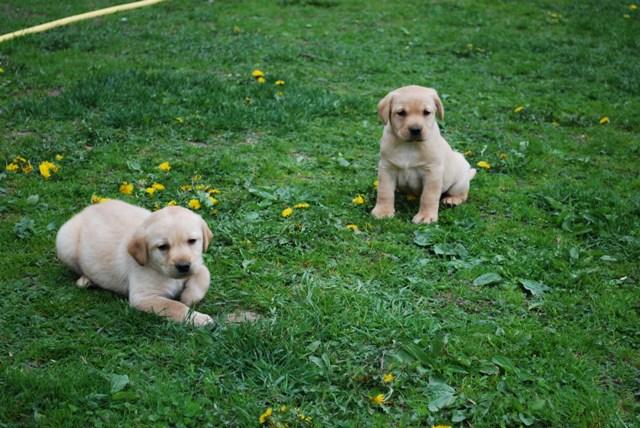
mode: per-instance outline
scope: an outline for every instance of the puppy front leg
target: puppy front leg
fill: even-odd
[[[389,218],[394,216],[395,212],[394,203],[395,205],[395,194],[396,180],[395,175],[384,166],[379,164],[378,177],[378,187],[376,204],[371,213],[377,219]]]
[[[210,274],[208,270],[204,265],[199,270],[187,280],[185,287],[180,297],[180,301],[189,307],[202,300],[208,290],[210,283]]]
[[[416,224],[424,223],[425,224],[433,223],[438,221],[438,214],[439,204],[442,188],[442,169],[437,169],[426,174],[421,195],[419,212],[413,217],[412,222]]]
[[[130,297],[130,304],[137,309],[146,312],[154,313],[160,316],[167,317],[177,322],[183,322],[192,323],[196,326],[203,326],[214,322],[212,318],[208,315],[195,311],[190,312],[189,307],[182,303],[162,296],[149,296],[142,298]]]

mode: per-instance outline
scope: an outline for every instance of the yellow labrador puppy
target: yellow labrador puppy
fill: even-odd
[[[371,214],[378,219],[391,217],[395,214],[394,199],[396,190],[421,195],[419,212],[413,217],[413,223],[437,223],[440,198],[447,205],[458,205],[467,200],[470,182],[476,172],[459,152],[454,151],[441,135],[435,118],[436,112],[442,120],[445,110],[435,89],[416,86],[405,86],[389,93],[380,101],[378,107],[379,117],[385,124],[380,146],[380,159],[378,169],[378,190],[376,204]]]
[[[57,233],[56,244],[58,258],[81,276],[76,283],[80,287],[85,288],[94,285],[127,296],[131,306],[143,311],[152,312],[179,322],[186,322],[201,326],[214,322],[209,315],[189,310],[189,306],[199,302],[205,295],[210,285],[210,275],[202,259],[202,254],[208,247],[212,234],[206,223],[200,216],[185,208],[179,207],[167,207],[152,213],[148,210],[115,200],[111,200],[87,207],[64,224]]]

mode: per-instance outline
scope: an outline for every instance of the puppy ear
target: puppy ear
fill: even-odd
[[[136,231],[128,244],[127,249],[129,253],[136,261],[139,265],[143,266],[147,263],[148,253],[147,243],[144,235],[142,231]]]
[[[205,252],[208,248],[210,242],[213,236],[213,235],[211,231],[206,222],[202,219],[202,223],[203,243],[203,252]]]
[[[393,92],[390,92],[383,98],[379,101],[378,106],[378,114],[381,121],[386,125],[390,120],[390,115],[392,106]]]
[[[434,94],[434,99],[436,107],[437,112],[441,120],[444,120],[444,108],[442,102],[437,93],[436,91]]]

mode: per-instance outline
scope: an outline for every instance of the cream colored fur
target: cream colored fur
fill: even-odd
[[[76,285],[83,288],[93,285],[128,297],[131,306],[143,311],[152,312],[179,322],[188,322],[200,326],[214,322],[209,315],[189,310],[190,306],[200,301],[206,294],[210,281],[209,271],[203,263],[202,254],[208,247],[212,234],[205,221],[198,215],[183,207],[167,207],[152,213],[147,210],[116,200],[112,200],[87,207],[64,224],[59,230],[56,240],[57,253],[60,260],[80,275]]]
[[[420,207],[418,212],[413,218],[413,223],[431,223],[437,221],[440,200],[447,205],[458,205],[467,199],[471,179],[475,176],[476,170],[471,167],[462,154],[453,150],[442,136],[435,118],[436,112],[443,119],[445,110],[435,89],[416,86],[407,86],[395,90],[386,95],[378,104],[379,117],[385,124],[380,145],[380,159],[378,169],[378,191],[376,204],[372,212],[373,217],[380,219],[395,216],[395,190],[420,195]]]

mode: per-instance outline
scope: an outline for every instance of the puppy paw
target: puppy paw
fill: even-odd
[[[452,206],[456,206],[459,205],[465,201],[465,199],[461,196],[447,196],[443,198],[442,198],[441,202],[446,205]]]
[[[438,221],[438,214],[437,212],[433,213],[425,213],[419,212],[413,217],[412,222],[415,224],[427,224],[434,223]]]
[[[206,314],[194,311],[187,316],[186,322],[192,324],[197,327],[207,326],[205,325],[213,324],[214,322],[213,318]]]
[[[82,276],[76,281],[76,285],[80,288],[88,288],[92,286],[91,280],[85,276]]]
[[[376,205],[372,211],[371,212],[374,218],[379,219],[390,218],[394,216],[395,212],[393,207],[389,207]]]

